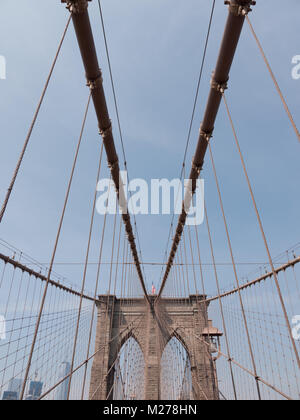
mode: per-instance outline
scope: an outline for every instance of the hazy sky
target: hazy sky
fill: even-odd
[[[108,0],[102,1],[130,177],[147,179],[179,177],[211,7],[211,0]],[[49,262],[78,135],[88,94],[73,27],[69,31],[26,155],[4,220],[0,227],[0,237],[42,262]],[[299,241],[299,144],[246,24],[232,70],[227,95],[272,252],[274,257]],[[58,0],[24,0],[17,5],[9,0],[0,0],[0,54],[7,60],[7,80],[0,80],[1,151],[0,156],[0,198],[2,202],[69,13]],[[265,262],[266,257],[229,124],[222,105],[217,121],[212,144],[237,260],[241,262]],[[299,0],[288,0],[288,7],[278,0],[260,0],[250,16],[285,94],[296,122],[300,127],[299,108],[300,80],[292,80],[292,57],[300,54],[299,37]],[[56,261],[67,262],[84,260],[92,198],[95,186],[97,160],[100,142],[93,108],[91,108]],[[214,68],[227,14],[223,0],[217,0],[216,9],[187,161],[189,171],[207,98],[211,73]],[[170,225],[170,216],[138,216],[137,220],[144,261],[162,262]],[[217,262],[227,262],[229,258],[210,162],[208,156],[203,174],[206,185],[206,201],[211,223]],[[108,105],[113,124],[116,146],[121,159],[121,151],[97,4],[94,0],[89,7],[100,62],[103,72]],[[82,267],[59,266],[54,268],[78,285],[81,281]],[[204,225],[200,233],[204,261],[211,262]],[[146,267],[147,285],[158,282],[160,269]],[[224,269],[221,280],[224,287],[232,283],[232,274]],[[97,258],[96,241],[92,250],[91,261]],[[103,260],[109,261],[111,251],[108,246]],[[241,274],[245,274],[254,267],[241,267]],[[97,216],[96,223],[100,230],[102,218]],[[93,275],[88,281],[93,284]]]

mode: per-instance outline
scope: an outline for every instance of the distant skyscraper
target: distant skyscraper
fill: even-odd
[[[20,394],[22,387],[23,381],[22,379],[12,378],[9,382],[8,391],[10,392],[17,393],[17,399],[19,399]]]
[[[30,383],[29,390],[29,394],[27,398],[25,399],[30,400],[37,400],[42,394],[43,383],[38,381],[31,381]]]
[[[24,380],[20,379],[12,378],[9,382],[7,391],[4,391],[3,395],[2,400],[19,400],[21,390],[23,381]]]
[[[2,400],[18,400],[18,394],[15,392],[8,391],[4,391],[3,395]]]
[[[63,401],[68,399],[68,390],[70,378],[67,378],[58,388],[55,397],[56,401],[57,400]],[[60,380],[67,376],[70,373],[71,367],[70,363],[64,361],[61,365],[61,369],[59,379]]]

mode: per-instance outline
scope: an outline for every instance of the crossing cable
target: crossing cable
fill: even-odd
[[[80,148],[84,132],[91,98],[91,93],[88,98],[87,104],[85,110],[83,120],[79,137],[69,180],[66,193],[63,207],[60,218],[58,230],[56,235],[55,244],[53,250],[46,283],[44,290],[39,312],[38,319],[36,324],[34,336],[31,347],[30,354],[28,359],[26,371],[22,388],[20,395],[21,401],[24,397],[26,384],[28,379],[30,369],[36,342],[40,324],[46,300],[51,273],[53,268],[53,264],[55,259],[58,245],[64,220],[66,210],[69,199],[71,188],[76,167]]]
[[[241,149],[236,129],[234,124],[226,97],[223,90],[222,94],[227,114],[229,119],[233,134],[240,158],[243,169],[246,179],[249,191],[256,215],[258,223],[267,254],[278,294],[282,309],[288,331],[289,335],[295,354],[297,363],[300,369],[300,360],[295,340],[293,334],[284,300],[281,290],[277,275],[271,255],[268,242],[266,236],[259,211],[257,205],[253,190],[248,173],[243,155]]]
[[[191,120],[189,126],[188,134],[185,149],[183,162],[181,172],[180,178],[182,181],[183,174],[185,170],[185,167],[188,149],[190,142],[191,134],[195,116],[196,108],[197,106],[200,89],[203,73],[206,58],[207,54],[208,45],[211,31],[212,23],[214,15],[215,7],[216,0],[213,0],[213,2],[209,20],[208,28],[206,37],[204,50],[201,64],[200,71],[197,84],[195,97],[192,112]],[[170,229],[167,243],[165,253],[165,258],[167,258],[167,252],[171,235],[172,230],[174,223],[175,214],[173,211],[173,214]],[[178,195],[179,191],[178,190],[176,201],[177,203]],[[163,273],[163,266],[162,268],[161,277]]]
[[[169,275],[182,235],[186,222],[187,216],[191,202],[191,199],[195,193],[197,188],[197,181],[203,168],[205,155],[214,130],[214,126],[222,99],[222,93],[226,89],[230,71],[241,34],[244,24],[246,14],[252,10],[250,6],[254,3],[250,0],[231,0],[225,3],[229,5],[228,18],[218,59],[216,68],[211,81],[211,87],[208,102],[206,107],[205,114],[200,130],[196,152],[193,159],[192,167],[189,178],[192,184],[190,190],[186,192],[186,196],[182,208],[182,212],[179,218],[175,235],[169,257],[168,262],[157,299],[159,299],[162,293]]]
[[[61,39],[53,62],[51,66],[50,71],[48,76],[41,96],[32,121],[20,155],[12,178],[4,201],[1,208],[0,213],[0,224],[1,224],[13,189],[22,163],[34,128],[42,105],[53,73],[61,50],[63,44],[70,24],[71,18],[69,17]]]
[[[78,43],[86,73],[87,84],[90,89],[98,122],[100,134],[102,136],[105,149],[112,178],[115,186],[120,208],[125,226],[128,239],[142,288],[148,303],[150,303],[144,280],[130,217],[123,183],[120,174],[119,159],[116,150],[111,121],[109,115],[103,84],[103,79],[98,60],[95,43],[88,11],[88,0],[60,0],[67,4],[67,8],[71,14]]]
[[[257,44],[262,56],[265,63],[267,67],[273,82],[279,95],[284,107],[287,114],[289,118],[293,128],[295,132],[299,142],[300,142],[300,134],[297,127],[286,101],[277,81],[274,73],[268,60],[260,41],[248,16],[246,16],[247,21],[249,25],[251,32]]]
[[[119,109],[116,92],[111,62],[106,32],[103,13],[101,4],[101,0],[98,0],[98,4],[99,10],[102,29],[105,46],[106,54],[109,70],[110,78],[112,89],[117,120],[120,139],[121,143],[124,162],[124,166],[127,172],[128,181],[130,181],[125,150],[123,135],[120,118]],[[142,262],[143,260],[142,256],[140,240],[138,232],[136,218],[135,213],[133,216],[136,230],[137,241],[138,243],[141,260]],[[145,277],[145,270],[143,270],[144,274]]]

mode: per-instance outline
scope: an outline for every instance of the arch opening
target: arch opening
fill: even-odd
[[[190,400],[194,399],[193,397],[192,378],[190,357],[185,346],[177,337],[173,336],[168,342],[163,352],[161,359],[161,377],[160,381],[161,389],[161,400]]]
[[[134,336],[130,336],[122,345],[117,357],[115,364],[115,368],[113,390],[113,400],[144,400],[145,378],[145,362],[143,353],[140,346]]]

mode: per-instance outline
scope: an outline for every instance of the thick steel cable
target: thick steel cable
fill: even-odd
[[[50,71],[48,76],[41,96],[36,110],[32,121],[24,144],[12,178],[4,201],[1,208],[0,213],[0,224],[1,224],[13,189],[26,151],[36,122],[48,88],[54,70],[66,35],[71,19],[69,16],[64,32],[61,39],[53,62],[51,66]]]
[[[300,360],[297,348],[293,334],[284,300],[281,290],[276,271],[274,266],[269,247],[265,232],[263,226],[262,221],[257,205],[254,195],[253,189],[250,180],[243,155],[241,149],[236,130],[233,121],[227,100],[224,91],[222,94],[224,102],[230,123],[235,141],[238,151],[248,186],[248,187],[255,211],[262,237],[264,243],[275,282],[283,313],[292,345],[295,353],[297,364],[300,369]]]
[[[251,22],[248,16],[246,16],[246,19],[249,25],[252,34],[257,44],[262,56],[265,63],[267,67],[273,82],[279,95],[284,107],[290,121],[297,137],[299,142],[300,142],[300,134],[297,127],[290,110],[285,99],[283,94],[280,88],[274,73],[269,62],[262,46],[257,35]]]
[[[21,401],[24,397],[26,384],[28,378],[33,356],[33,354],[37,337],[39,331],[39,327],[45,303],[52,270],[60,237],[66,210],[68,202],[76,166],[80,148],[86,123],[89,107],[91,99],[91,95],[90,93],[88,99],[84,115],[83,120],[74,158],[73,164],[69,180],[67,190],[61,215],[60,220],[53,251],[51,261],[49,268],[47,279],[41,303],[37,322],[34,336],[28,361],[25,375],[21,393],[20,392],[20,397]]]
[[[240,304],[242,312],[249,350],[252,362],[253,369],[256,376],[258,378],[256,363],[250,334],[243,300],[241,293],[240,287],[240,283],[237,272],[237,268],[236,268],[232,245],[230,237],[229,230],[222,197],[220,186],[217,174],[211,144],[209,144],[209,149],[212,165],[215,180],[219,199],[220,206],[222,214],[228,245],[231,257],[234,274],[235,279],[239,297]],[[261,400],[261,394],[258,380],[256,378],[256,382],[259,398]]]

